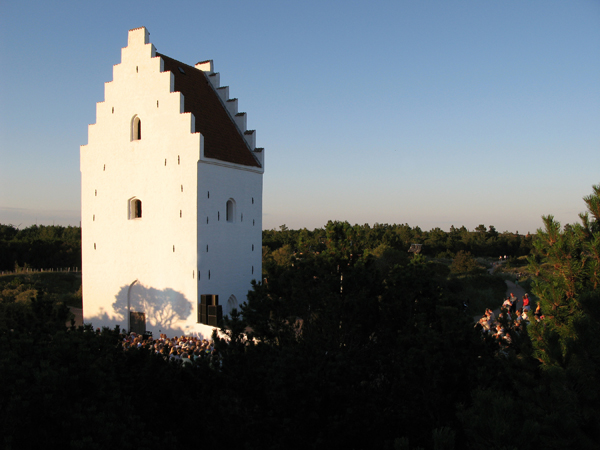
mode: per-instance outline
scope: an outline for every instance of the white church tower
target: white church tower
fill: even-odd
[[[246,130],[246,114],[238,112],[237,99],[229,99],[228,87],[221,87],[211,60],[190,66],[158,53],[149,40],[149,32],[144,28],[129,30],[127,47],[122,49],[121,63],[113,67],[113,81],[105,83],[105,101],[97,104],[96,123],[89,126],[88,144],[81,146],[82,212],[83,306],[84,321],[96,327],[117,325],[133,331],[172,335],[199,333],[208,338],[221,313],[228,314],[245,300],[253,279],[260,280],[262,269],[262,180],[264,169],[264,151],[255,147],[255,132]]]

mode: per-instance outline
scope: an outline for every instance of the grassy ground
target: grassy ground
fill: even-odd
[[[484,274],[479,275],[463,276],[458,278],[462,282],[464,287],[463,294],[466,300],[468,300],[470,313],[474,315],[481,315],[487,308],[496,309],[501,305],[505,297],[507,287],[503,278],[494,275]]]

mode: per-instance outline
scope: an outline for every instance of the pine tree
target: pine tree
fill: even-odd
[[[600,423],[597,418],[600,411],[600,359],[600,268],[600,185],[595,185],[591,195],[583,197],[589,211],[580,214],[581,224],[566,225],[563,229],[552,216],[543,217],[545,228],[538,231],[534,241],[534,247],[529,263],[537,278],[532,292],[539,298],[543,319],[537,322],[533,319],[528,331],[533,345],[533,356],[539,360],[544,373],[544,381],[561,385],[561,391],[569,396],[578,426],[578,443],[597,443],[600,436]]]

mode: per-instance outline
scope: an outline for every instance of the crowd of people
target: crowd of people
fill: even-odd
[[[538,322],[544,319],[539,301],[532,315],[531,312],[531,301],[527,293],[522,297],[522,307],[518,309],[518,298],[512,293],[511,293],[504,301],[500,309],[498,316],[488,308],[475,326],[481,326],[483,333],[488,333],[503,343],[507,344],[511,342],[511,336],[506,327],[511,328],[518,332],[528,325],[532,319]]]
[[[159,338],[155,339],[150,335],[142,335],[132,332],[131,333],[122,335],[122,345],[125,350],[133,348],[145,348],[158,354],[163,356],[165,360],[170,360],[179,363],[183,366],[190,365],[195,361],[202,358],[206,358],[211,364],[219,362],[219,357],[212,341],[191,336],[185,336],[168,338],[165,334],[161,334]]]

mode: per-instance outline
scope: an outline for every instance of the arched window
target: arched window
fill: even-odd
[[[133,117],[131,124],[131,140],[133,141],[137,140],[141,140],[142,133],[141,121],[140,119],[137,115]]]
[[[234,222],[235,216],[235,207],[236,205],[234,200],[233,199],[229,199],[226,204],[226,221],[229,222]]]
[[[239,307],[239,305],[236,297],[232,294],[229,298],[227,302],[227,304],[229,312],[230,312],[234,309],[238,309]]]
[[[141,200],[136,198],[132,198],[129,202],[129,219],[137,219],[142,217],[142,204]]]

